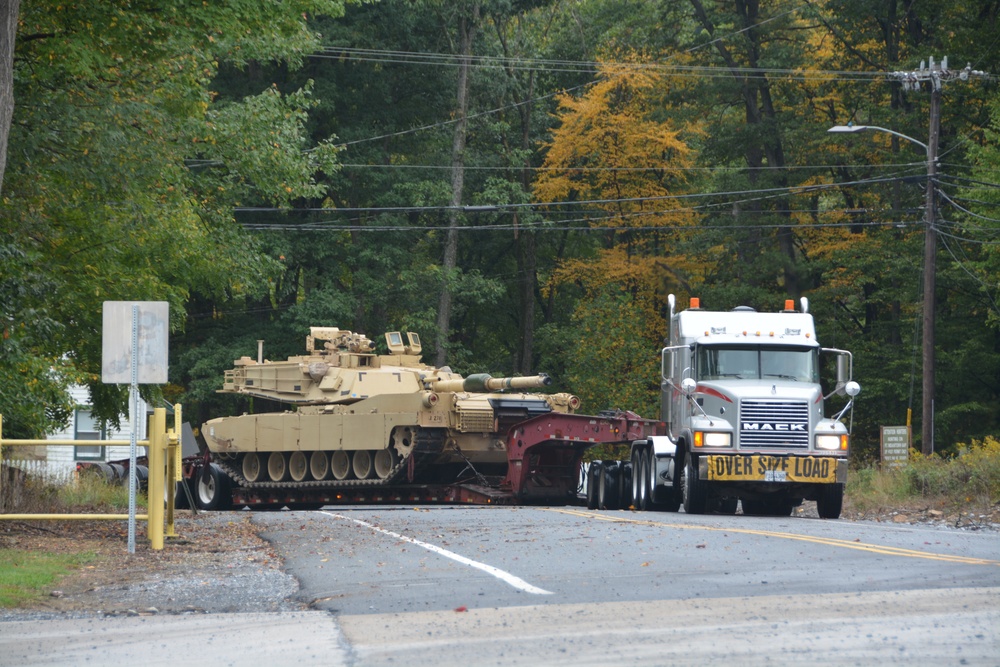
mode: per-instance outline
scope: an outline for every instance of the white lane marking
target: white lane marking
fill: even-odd
[[[485,572],[501,580],[515,588],[531,594],[546,595],[554,594],[552,592],[536,587],[513,575],[496,567],[475,561],[441,547],[384,529],[361,520],[326,511],[320,512],[335,518],[350,521],[399,540],[419,546],[437,554]]]

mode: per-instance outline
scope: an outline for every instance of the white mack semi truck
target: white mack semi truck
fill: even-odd
[[[682,505],[687,513],[735,513],[741,501],[744,514],[787,516],[804,500],[815,500],[821,518],[838,518],[841,513],[851,434],[842,419],[851,409],[861,386],[852,380],[853,360],[849,351],[820,347],[805,297],[798,312],[790,299],[782,312],[762,313],[746,306],[727,311],[703,310],[695,297],[682,312],[675,312],[676,297],[669,295],[670,325],[668,344],[661,352],[661,417],[667,433],[632,442],[630,462],[594,462],[588,472],[588,507],[613,509],[630,505],[639,510],[677,511]],[[836,358],[836,386],[825,396],[820,385],[820,355]],[[847,396],[847,402],[836,414],[826,417],[826,402],[834,396]]]

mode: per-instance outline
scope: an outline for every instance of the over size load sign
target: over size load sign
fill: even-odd
[[[836,483],[838,479],[838,459],[831,457],[816,457],[794,456],[784,457],[756,455],[717,455],[704,457],[707,464],[707,479],[714,481],[742,481]]]

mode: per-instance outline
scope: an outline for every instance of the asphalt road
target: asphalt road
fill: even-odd
[[[827,664],[918,663],[1000,665],[1000,535],[935,528],[807,519],[588,511],[577,508],[338,508],[305,514],[273,513],[254,516],[265,537],[278,547],[289,571],[300,581],[299,599],[334,616],[350,648],[351,660],[360,665],[523,664],[700,664],[717,658],[757,664],[794,664],[813,660]]]
[[[92,664],[157,666],[178,664],[327,666],[584,665],[822,664],[827,665],[1000,665],[1000,532],[815,519],[588,511],[575,508],[425,507],[350,507],[308,512],[265,512],[252,517],[299,584],[295,597],[309,611],[81,618],[0,622],[0,666]]]

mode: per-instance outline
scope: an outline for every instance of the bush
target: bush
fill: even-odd
[[[959,455],[944,457],[936,455],[924,456],[914,451],[910,460],[904,467],[880,469],[874,465],[855,470],[848,478],[847,495],[854,506],[861,511],[907,501],[930,500],[951,505],[990,504],[1000,503],[1000,440],[989,436],[982,441],[973,440],[971,444],[959,446]]]
[[[28,474],[17,468],[3,466],[3,496],[0,500],[0,512],[24,514],[119,513],[127,511],[129,496],[127,485],[109,483],[99,476],[84,474],[65,483],[52,483],[39,476]],[[137,495],[137,507],[146,507],[146,498],[143,492]]]

